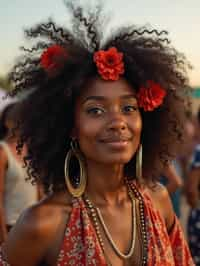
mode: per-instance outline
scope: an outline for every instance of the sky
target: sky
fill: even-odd
[[[160,30],[164,29],[169,32],[169,37],[172,42],[173,46],[181,52],[184,53],[193,66],[193,70],[189,72],[190,81],[192,86],[200,86],[200,0],[113,0],[104,0],[105,10],[109,12],[111,19],[111,26],[124,24],[126,22],[135,24],[140,26],[145,24],[149,24],[154,27]],[[59,23],[66,24],[68,16],[62,0],[36,0],[32,1],[28,0],[0,0],[0,75],[6,73],[13,64],[14,60],[20,53],[19,48],[24,42],[23,33],[23,29],[31,26],[39,22],[44,21],[50,17],[54,18]],[[87,2],[92,3],[96,2],[96,0],[80,0],[79,2],[83,3]]]

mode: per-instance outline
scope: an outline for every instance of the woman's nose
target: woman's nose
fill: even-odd
[[[120,114],[112,114],[109,120],[108,124],[108,128],[111,130],[123,130],[127,128],[127,126],[125,118]]]

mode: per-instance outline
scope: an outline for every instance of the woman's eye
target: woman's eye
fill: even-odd
[[[137,110],[138,108],[136,106],[130,105],[125,106],[123,108],[123,112],[133,112]]]
[[[105,112],[104,111],[104,110],[100,108],[95,107],[93,108],[89,108],[87,111],[87,113],[95,115],[100,115]]]

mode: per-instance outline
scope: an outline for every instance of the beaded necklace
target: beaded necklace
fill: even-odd
[[[147,265],[148,251],[148,247],[147,234],[145,218],[144,203],[142,196],[136,187],[133,182],[126,181],[127,184],[133,192],[134,196],[138,199],[139,203],[139,211],[140,217],[139,217],[141,225],[141,234],[143,246],[142,262],[141,263],[142,266],[146,266]]]
[[[136,188],[133,184],[127,181],[128,191],[129,196],[131,200],[132,206],[132,237],[131,246],[127,254],[122,253],[117,247],[112,238],[109,232],[102,216],[101,213],[100,209],[94,206],[93,204],[89,199],[89,198],[84,195],[84,200],[91,214],[91,216],[97,236],[99,242],[102,250],[104,254],[108,261],[109,265],[113,265],[109,262],[109,260],[106,254],[103,240],[100,232],[99,221],[104,231],[106,237],[117,256],[118,256],[122,259],[129,259],[133,254],[135,245],[136,233],[136,207],[135,198],[137,198],[139,202],[139,209],[140,217],[139,217],[141,224],[141,230],[143,246],[142,262],[142,266],[145,266],[147,262],[147,239],[145,222],[144,213],[144,206],[142,197]]]

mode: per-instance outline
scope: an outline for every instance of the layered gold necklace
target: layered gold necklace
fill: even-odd
[[[143,248],[142,265],[146,265],[147,259],[147,243],[146,230],[144,216],[144,209],[143,202],[142,198],[140,194],[134,186],[128,184],[128,194],[130,198],[132,207],[132,235],[131,244],[129,249],[127,253],[125,253],[121,252],[115,243],[106,225],[103,217],[99,208],[95,206],[94,205],[89,198],[85,195],[84,196],[84,200],[89,211],[92,219],[99,243],[104,254],[107,259],[107,256],[105,250],[104,242],[101,234],[100,227],[101,226],[105,234],[105,236],[112,248],[116,255],[120,258],[124,260],[130,259],[133,255],[135,246],[137,226],[136,203],[135,197],[137,197],[139,201],[140,218],[139,216],[139,218],[141,223]],[[110,263],[109,261],[109,265],[113,265]]]

